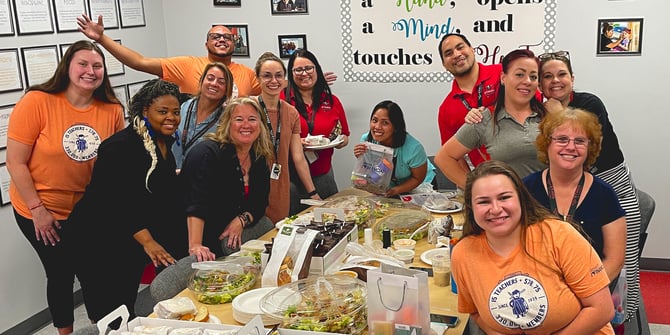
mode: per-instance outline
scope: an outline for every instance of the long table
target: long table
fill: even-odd
[[[469,315],[457,312],[457,295],[451,292],[451,286],[441,287],[435,285],[432,277],[428,277],[428,282],[430,299],[431,311],[433,313],[452,315],[457,315],[460,320],[456,327],[448,329],[444,334],[446,335],[463,334],[466,325],[468,321]],[[213,305],[202,304],[198,302],[194,294],[190,290],[185,289],[176,296],[191,298],[196,304],[196,306],[206,306],[212,315],[216,316],[224,324],[242,325],[233,318],[232,303]],[[413,262],[408,266],[425,267],[429,269],[430,265],[423,263],[420,259],[420,254],[435,247],[428,243],[426,238],[417,242],[415,249],[416,255]],[[348,195],[364,195],[360,190],[352,189],[348,189],[340,192],[333,197]],[[451,214],[455,224],[463,224],[463,219],[462,212]],[[277,230],[273,229],[259,239],[269,241],[276,235]],[[443,215],[438,214],[434,214],[435,218]]]

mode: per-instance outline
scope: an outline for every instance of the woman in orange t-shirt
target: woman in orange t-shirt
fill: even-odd
[[[73,289],[75,277],[70,252],[67,219],[74,205],[81,197],[90,179],[99,143],[124,127],[122,106],[114,93],[104,67],[104,54],[95,44],[83,40],[70,45],[52,77],[44,83],[31,86],[14,108],[9,121],[7,147],[7,167],[11,177],[9,193],[18,226],[37,253],[45,269],[47,280],[47,301],[53,322],[60,335],[72,333],[73,329],[74,315]]]

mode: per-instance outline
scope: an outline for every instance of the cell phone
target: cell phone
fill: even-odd
[[[427,272],[428,276],[431,277],[433,276],[433,272],[432,268],[420,267],[412,266],[408,267],[411,269],[424,271]]]
[[[447,315],[430,313],[430,319],[431,323],[445,324],[449,327],[454,327],[458,324],[459,320],[459,316]]]

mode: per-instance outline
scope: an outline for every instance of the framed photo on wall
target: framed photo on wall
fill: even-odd
[[[53,33],[54,31],[51,9],[51,1],[14,1],[14,16],[17,22],[18,35],[38,34],[47,33]]]
[[[220,6],[237,6],[237,7],[241,6],[241,0],[213,0],[213,4],[215,7]]]
[[[642,49],[643,18],[629,18],[623,19],[613,18],[611,19],[598,19],[598,36],[597,55],[610,55],[614,56],[625,55],[641,55]]]
[[[16,49],[0,49],[0,74],[2,74],[2,80],[0,80],[0,93],[5,92],[16,91],[23,90],[23,84],[20,67],[19,58],[19,50],[15,48]]]
[[[271,12],[273,15],[296,14],[308,14],[307,0],[270,0]]]
[[[241,25],[227,24],[223,24],[213,24],[212,26],[222,25],[229,28],[231,31],[233,36],[232,36],[235,46],[232,56],[243,56],[250,57],[249,48],[249,44],[248,25]]]
[[[13,36],[15,33],[12,18],[10,6],[10,0],[0,0],[0,36]]]
[[[280,58],[290,58],[290,57],[296,49],[307,49],[306,39],[306,35],[303,34],[299,35],[278,35],[278,45]]]

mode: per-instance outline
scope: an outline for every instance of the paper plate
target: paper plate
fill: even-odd
[[[436,249],[431,249],[424,252],[420,255],[420,260],[429,265],[432,265],[432,261],[431,258],[435,255],[442,253],[446,254],[449,250],[446,248],[434,248]]]
[[[307,149],[316,150],[323,149],[332,148],[344,142],[344,139],[343,135],[339,135],[336,139],[332,141],[328,144],[322,145],[316,145],[306,146],[303,148]]]
[[[452,200],[452,202],[456,204],[456,208],[450,209],[438,209],[434,208],[424,205],[423,208],[433,213],[441,214],[445,214],[454,213],[461,211],[463,208],[463,204],[459,202]]]
[[[233,310],[233,318],[240,323],[247,323],[254,317],[257,315],[261,315],[264,326],[278,324],[280,321],[273,318],[262,311],[260,307],[260,300],[268,293],[277,288],[273,287],[267,287],[265,288],[260,288],[248,291],[241,294],[233,300],[232,304]]]

